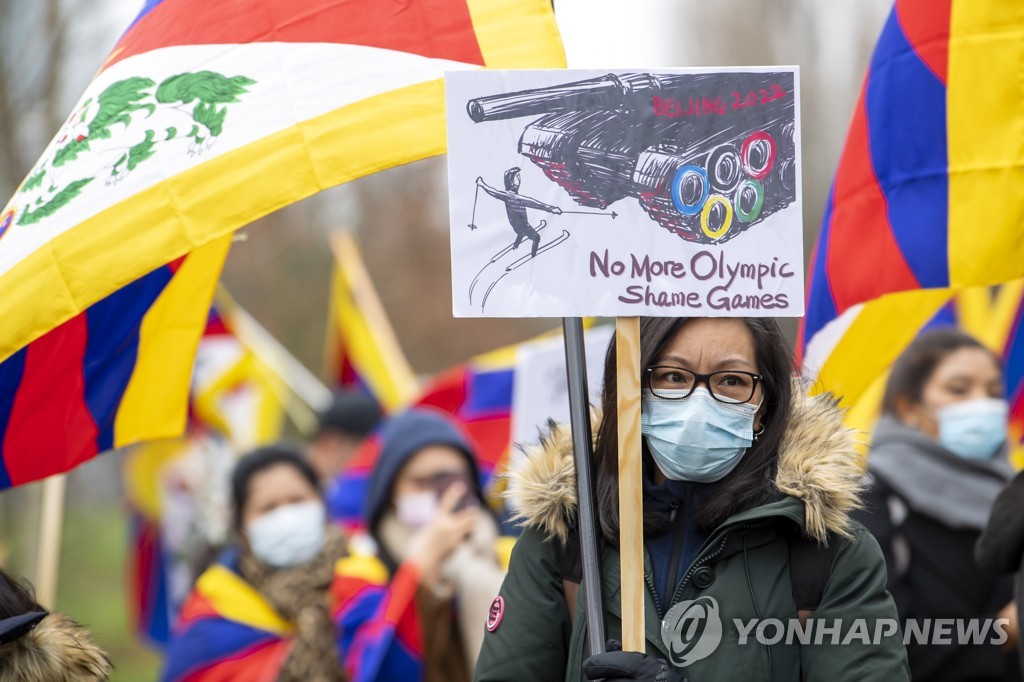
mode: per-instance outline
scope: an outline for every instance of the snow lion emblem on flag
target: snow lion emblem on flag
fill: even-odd
[[[164,144],[186,142],[188,155],[201,154],[212,146],[223,130],[229,104],[237,102],[256,81],[244,76],[229,77],[209,71],[172,75],[158,84],[148,77],[133,77],[113,82],[95,97],[86,98],[74,111],[58,133],[48,153],[40,159],[18,191],[14,201],[24,206],[16,215],[17,225],[30,225],[49,217],[74,200],[88,184],[101,177],[108,186],[117,183],[141,164],[152,158]]]

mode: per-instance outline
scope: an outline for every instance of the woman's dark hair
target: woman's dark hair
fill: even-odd
[[[924,388],[937,367],[950,355],[963,348],[976,348],[986,351],[1002,372],[1002,364],[998,357],[989,349],[976,339],[955,328],[940,328],[922,334],[909,344],[896,360],[889,375],[883,400],[882,409],[884,414],[895,415],[897,410],[896,403],[900,397],[908,399],[915,405],[920,404]]]
[[[318,476],[308,460],[293,446],[285,444],[279,444],[256,449],[239,459],[232,474],[231,483],[233,510],[233,526],[236,531],[242,531],[242,521],[244,509],[248,501],[250,492],[250,482],[253,476],[265,470],[278,465],[288,465],[294,467],[322,497]]]
[[[43,607],[36,602],[32,589],[28,584],[0,568],[0,620],[36,611],[45,611]]]
[[[778,495],[773,483],[779,448],[790,419],[793,367],[791,351],[775,320],[770,318],[740,318],[752,334],[763,394],[762,432],[732,472],[718,482],[707,484],[695,522],[702,532],[709,533],[745,505],[763,503]],[[617,424],[616,345],[614,337],[607,350],[602,397],[602,418],[595,441],[596,489],[598,515],[603,535],[610,543],[617,544],[619,529],[618,492],[618,433]],[[665,346],[689,318],[640,318],[640,352],[641,368],[647,368],[655,362]],[[644,503],[644,534],[656,533],[667,527],[668,515],[654,510],[652,505]],[[644,475],[650,477],[655,465],[645,443],[643,447]]]

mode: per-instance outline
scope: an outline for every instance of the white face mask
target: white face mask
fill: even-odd
[[[396,516],[403,525],[413,529],[417,529],[427,526],[439,513],[439,501],[436,493],[429,491],[422,492],[405,494],[396,500]]]
[[[325,524],[326,518],[324,505],[318,501],[310,501],[282,506],[258,517],[246,525],[246,532],[251,550],[256,557],[268,565],[278,568],[298,566],[309,562],[319,551],[325,542],[326,532]]]

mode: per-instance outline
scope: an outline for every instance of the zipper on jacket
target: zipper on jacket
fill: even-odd
[[[664,612],[653,581],[649,572],[645,570],[644,575],[645,582],[652,597],[659,617],[659,620],[664,617]]]
[[[669,592],[668,587],[675,583],[677,589],[680,583],[676,583],[679,566],[680,556],[685,540],[686,528],[684,524],[673,524],[673,537],[668,574],[665,582],[666,588],[666,594],[674,594],[675,590]],[[680,504],[678,500],[673,499],[670,520],[674,523],[677,515]]]

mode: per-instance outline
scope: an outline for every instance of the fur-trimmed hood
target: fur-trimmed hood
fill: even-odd
[[[827,395],[808,398],[800,387],[795,386],[793,410],[788,431],[780,448],[775,486],[783,494],[800,499],[805,503],[805,533],[817,541],[825,541],[829,533],[849,536],[850,511],[859,507],[864,475],[862,459],[855,447],[852,431],[844,427],[836,399]],[[514,520],[543,531],[564,543],[575,521],[577,502],[570,427],[552,423],[539,444],[524,449],[526,456],[508,471],[505,496],[515,510]],[[595,429],[601,417],[594,414]]]
[[[49,682],[102,682],[109,679],[112,669],[110,661],[104,652],[93,642],[89,632],[61,613],[50,613],[34,628],[9,644],[0,646],[0,682],[19,682],[33,680],[45,680]]]

